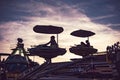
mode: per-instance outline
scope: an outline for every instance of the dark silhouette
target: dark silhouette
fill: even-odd
[[[111,46],[107,46],[106,51],[107,49],[107,52],[108,60],[112,62],[112,63],[116,63],[114,62],[119,61],[119,56],[120,52],[119,54],[120,49],[119,42],[115,43],[115,44]],[[118,58],[117,59],[117,57],[118,57]]]
[[[3,69],[0,74],[0,80],[7,80],[7,78],[6,73]]]
[[[93,48],[93,46],[91,46],[89,41],[89,37],[95,35],[95,33],[91,31],[83,30],[79,29],[81,30],[76,30],[71,33],[71,35],[78,37],[84,37],[82,38],[87,37],[88,37],[88,41],[87,39],[85,43],[83,42],[80,43],[80,45],[74,46],[73,46],[68,50],[72,53],[73,53],[77,55],[83,56],[83,57],[93,54],[97,52],[97,49]]]
[[[57,41],[56,43],[55,36],[51,36],[50,41],[48,43],[36,46],[32,48],[29,48],[28,50],[30,54],[36,55],[45,59],[47,63],[51,63],[51,59],[60,55],[62,55],[66,53],[66,49],[58,47],[58,34],[64,31],[65,30],[61,27],[49,25],[36,25],[33,29],[34,32],[38,33],[53,34],[57,34]]]
[[[55,36],[51,36],[51,38],[49,42],[44,45],[49,45],[50,43],[50,47],[55,48],[59,47],[58,46],[57,42],[55,40]]]
[[[13,50],[12,54],[15,54],[18,50],[19,52],[20,56],[22,52],[23,53],[25,57],[26,52],[24,48],[24,46],[23,39],[21,38],[17,38],[17,42],[18,40],[16,48],[12,49]]]
[[[114,64],[115,65],[115,69],[117,69],[118,75],[119,78],[120,74],[120,46],[119,45],[120,43],[119,42],[115,43],[115,44],[111,46],[107,46],[106,51],[107,49],[107,55],[108,61]]]
[[[13,50],[11,54],[5,61],[5,66],[7,71],[10,72],[15,72],[19,73],[23,71],[28,68],[28,67],[30,63],[29,62],[29,58],[26,54],[26,52],[24,48],[24,46],[23,39],[21,38],[17,38],[17,43],[16,48],[12,49]],[[17,54],[17,50],[19,53],[20,54]],[[17,65],[18,63],[19,65],[20,66]],[[22,55],[23,53],[23,57]]]
[[[33,31],[37,33],[41,33],[50,34],[58,34],[64,31],[65,30],[61,27],[50,25],[36,25],[35,27],[34,25]]]
[[[84,47],[87,45],[83,42],[81,42],[81,46]]]
[[[17,41],[18,41],[17,44],[17,48],[24,48],[24,44],[23,43],[22,44],[23,40],[22,38],[18,38]]]
[[[90,43],[87,39],[86,41],[86,46],[89,47],[90,47]]]

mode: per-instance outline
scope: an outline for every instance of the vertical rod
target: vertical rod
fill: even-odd
[[[89,38],[88,36],[88,40],[89,42]]]
[[[1,58],[1,54],[0,57],[0,63],[2,61]]]
[[[59,47],[58,40],[58,33],[57,35],[57,43]]]

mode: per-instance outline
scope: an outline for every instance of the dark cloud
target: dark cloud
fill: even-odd
[[[29,20],[25,17],[30,17],[35,16],[40,17],[44,17],[49,14],[48,13],[45,9],[37,11],[37,13],[33,12],[31,12],[32,11],[33,8],[31,8],[36,6],[33,6],[30,8],[27,6],[28,4],[30,5],[35,3],[33,2],[37,3],[41,3],[47,5],[49,5],[55,7],[60,7],[64,5],[65,4],[69,5],[70,6],[77,6],[75,7],[78,11],[82,12],[81,11],[82,8],[85,15],[86,14],[93,22],[103,24],[119,24],[120,22],[120,0],[1,0],[0,5],[1,5],[0,10],[0,24],[4,22],[15,21],[27,21]],[[66,14],[71,11],[67,11],[67,8],[63,8],[59,11],[62,12],[64,14]],[[113,15],[115,16],[98,19],[94,19],[94,18],[103,16],[107,16],[108,15]],[[113,28],[117,30],[120,30],[119,27],[112,26],[109,28]],[[24,5],[26,4],[26,6],[23,6],[22,8],[23,3]],[[28,11],[30,10],[31,10],[31,11]]]
[[[94,17],[106,15],[112,14],[119,15],[120,11],[119,13],[119,7],[120,1],[118,0],[98,0],[100,1],[96,0],[92,0],[91,2],[87,2],[89,3],[81,8],[85,8],[84,9],[86,13],[89,17]]]
[[[36,17],[34,16],[40,17],[44,17],[48,14],[47,11],[39,9],[37,10],[39,11],[35,11],[38,7],[36,7],[36,5],[38,6],[38,3],[40,8],[42,7],[40,7],[42,3],[43,4],[54,6],[58,6],[58,5],[57,1],[51,0],[2,0],[0,3],[1,7],[0,8],[0,16],[1,14],[0,19],[0,23],[12,21],[30,21],[26,18],[29,17]]]
[[[118,25],[116,24],[112,24],[114,25],[110,25],[109,27],[117,31],[120,31],[120,24]]]
[[[1,0],[0,5],[1,5],[0,10],[0,23],[4,22],[15,21],[21,21],[19,20],[26,21],[27,19],[23,17],[27,16],[32,16],[30,12],[29,14],[27,11],[25,13],[24,8],[21,8],[17,5],[20,5],[25,4],[31,2],[28,0]]]
[[[118,0],[98,0],[100,1],[96,0],[91,0],[93,1],[89,2],[90,3],[85,6],[86,7],[81,7],[84,8],[85,12],[86,15],[91,18],[92,21],[96,23],[105,24],[119,24],[120,22],[120,1]],[[111,28],[115,30],[120,30],[120,27],[116,26],[108,26]],[[113,15],[114,16],[99,19],[93,19],[97,17],[108,16],[109,15]]]
[[[59,1],[60,3],[58,4],[62,4],[61,5],[65,3],[66,4],[72,6],[76,5],[77,6],[76,9],[81,12],[81,8],[82,9],[84,10],[84,14],[85,14],[90,18],[91,18],[92,21],[96,23],[103,24],[119,24],[120,22],[120,0],[61,0]],[[111,28],[115,30],[120,30],[120,27],[116,26],[108,26]],[[106,16],[105,18],[97,19],[92,19],[98,17],[103,17],[101,16]],[[65,9],[60,10],[64,12],[62,13],[66,13],[68,11]],[[48,2],[49,4],[51,0],[48,0]],[[113,16],[108,16],[111,15]],[[58,2],[57,0],[56,2]]]
[[[116,30],[120,31],[120,26],[111,26],[111,28]]]

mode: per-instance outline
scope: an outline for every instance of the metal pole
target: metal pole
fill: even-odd
[[[1,54],[0,56],[0,63],[1,61]]]
[[[89,42],[89,38],[88,36],[88,40]]]
[[[58,33],[57,35],[57,43],[59,47],[58,40]]]

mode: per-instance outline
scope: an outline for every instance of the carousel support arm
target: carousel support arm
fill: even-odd
[[[88,40],[89,42],[89,38],[88,36]]]
[[[58,33],[57,35],[57,42],[59,48],[58,39]]]

